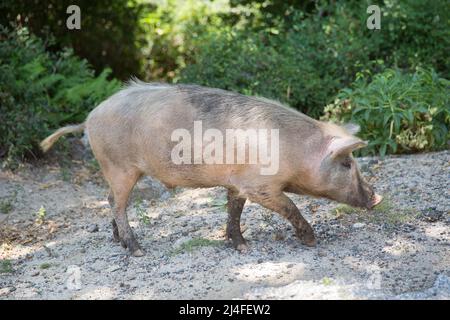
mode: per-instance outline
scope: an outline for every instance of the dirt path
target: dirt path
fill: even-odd
[[[363,172],[388,199],[376,212],[358,211],[329,201],[290,195],[315,230],[319,241],[317,248],[310,249],[300,245],[289,225],[281,218],[255,204],[247,203],[243,215],[244,235],[250,242],[250,251],[244,254],[237,253],[224,239],[225,213],[225,192],[222,188],[167,191],[156,183],[147,180],[140,183],[129,206],[131,223],[146,253],[142,258],[130,258],[124,249],[112,241],[110,222],[110,210],[106,201],[107,189],[98,174],[80,165],[72,164],[71,172],[52,165],[25,168],[15,173],[0,170],[0,299],[24,298],[39,299],[115,299],[276,298],[288,299],[319,298],[365,299],[376,298],[450,298],[450,164],[450,151],[436,153],[378,159],[359,159]]]

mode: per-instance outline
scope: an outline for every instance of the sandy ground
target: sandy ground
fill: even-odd
[[[139,182],[129,206],[129,218],[146,255],[141,258],[131,258],[122,247],[112,241],[110,208],[106,200],[107,187],[93,165],[74,160],[69,168],[48,164],[27,166],[15,172],[0,170],[0,299],[300,299],[450,299],[450,164],[450,151],[437,153],[392,157],[381,160],[374,158],[359,159],[364,174],[388,200],[378,211],[353,210],[327,200],[290,195],[315,230],[319,242],[317,248],[306,248],[299,243],[289,224],[280,217],[253,203],[247,203],[244,209],[242,225],[251,249],[245,253],[236,252],[224,239],[225,213],[225,190],[220,188],[166,190],[156,182],[148,179]]]

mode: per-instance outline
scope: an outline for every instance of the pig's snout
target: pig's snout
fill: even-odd
[[[368,205],[368,209],[371,209],[380,203],[383,199],[383,197],[381,195],[374,193],[372,196]]]
[[[363,180],[359,186],[359,190],[357,203],[359,203],[358,207],[366,208],[367,209],[371,209],[377,205],[382,201],[383,197],[375,192],[372,186],[367,183]]]
[[[371,186],[364,181],[359,185],[359,190],[358,197],[356,202],[359,203],[358,207],[365,208],[370,210],[371,209],[380,203],[383,199],[383,197],[375,192],[372,186]]]

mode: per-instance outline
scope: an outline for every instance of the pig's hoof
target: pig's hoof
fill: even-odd
[[[242,253],[244,253],[248,251],[249,250],[249,246],[245,243],[240,243],[242,244],[238,244],[236,247],[236,249]]]
[[[138,249],[132,252],[132,256],[137,257],[141,257],[145,255],[145,253],[140,249]]]
[[[298,230],[297,235],[301,242],[303,244],[310,247],[314,247],[317,245],[317,241],[312,230],[308,230],[303,232],[299,231]]]
[[[145,254],[136,240],[131,240],[127,242],[126,243],[126,249],[127,247],[132,256],[136,257],[140,257],[145,255]]]
[[[230,237],[234,248],[241,252],[244,252],[248,250],[248,246],[246,240],[242,237],[241,233],[240,235],[237,235]]]
[[[133,237],[132,239],[128,239],[124,240],[125,239],[120,239],[120,242],[123,248],[128,249],[131,255],[135,257],[140,257],[145,255],[144,251],[141,248],[138,242]]]
[[[314,247],[318,244],[317,243],[316,239],[313,233],[304,233],[299,237],[301,242],[305,245],[310,247]]]
[[[304,245],[311,247],[315,247],[317,244],[317,242],[313,235],[313,237],[312,238],[304,239],[305,238],[301,239],[301,240]]]
[[[134,238],[130,239],[127,243],[127,246],[132,256],[136,257],[140,257],[144,255],[144,253],[139,244]]]

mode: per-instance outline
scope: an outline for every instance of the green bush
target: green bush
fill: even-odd
[[[450,118],[449,89],[450,81],[439,77],[434,71],[418,68],[416,72],[412,74],[389,69],[382,73],[374,76],[372,81],[367,81],[367,77],[362,77],[355,82],[352,87],[341,91],[333,103],[325,107],[325,114],[321,119],[337,122],[351,122],[359,124],[361,128],[360,137],[369,141],[369,145],[360,152],[364,155],[369,154],[379,154],[383,156],[387,153],[406,153],[420,151],[438,150],[446,147],[447,142],[450,137]]]
[[[377,58],[385,60],[388,66],[394,66],[405,69],[414,70],[417,66],[426,67],[431,67],[437,71],[443,77],[448,79],[450,76],[450,61],[448,58],[448,49],[450,46],[450,28],[449,30],[450,9],[448,1],[444,0],[425,1],[419,0],[385,0],[381,10],[383,14],[381,21],[381,30],[373,37],[375,50],[373,53]]]
[[[447,4],[444,0],[437,0],[429,5],[415,0],[395,1],[386,1],[380,5],[382,13],[381,30],[369,30],[366,26],[368,1],[340,1],[332,5],[325,1],[318,1],[317,10],[307,14],[300,12],[290,13],[290,18],[277,26],[269,24],[265,27],[261,23],[256,27],[225,27],[199,36],[195,43],[195,49],[190,60],[194,62],[181,71],[180,82],[190,82],[222,88],[248,94],[261,95],[282,101],[314,117],[321,115],[324,106],[330,103],[339,90],[350,85],[359,74],[376,74],[388,67],[397,67],[407,70],[413,70],[417,67],[433,67],[436,71],[445,76],[450,69],[446,58],[449,45]],[[427,32],[417,30],[423,27],[427,28]]]
[[[0,25],[7,26],[12,22],[28,28],[30,32],[45,40],[50,33],[56,41],[46,48],[53,52],[57,52],[66,47],[72,48],[77,56],[87,59],[99,75],[107,67],[112,68],[115,77],[127,81],[131,75],[142,75],[143,57],[140,49],[144,44],[144,31],[139,24],[139,20],[148,7],[154,7],[146,1],[130,0],[75,0],[1,0],[0,5]],[[66,20],[69,16],[65,10],[72,4],[80,6],[81,12],[81,30],[67,30],[66,25]]]
[[[0,35],[0,157],[6,158],[6,164],[12,164],[29,156],[35,156],[39,154],[38,142],[50,133],[49,129],[55,129],[65,124],[82,122],[88,113],[95,105],[118,89],[121,84],[116,80],[106,80],[111,70],[105,69],[99,76],[95,77],[87,62],[76,57],[69,49],[53,54],[46,52],[43,40],[29,34],[28,30],[20,27],[12,31],[1,27]]]
[[[146,44],[141,49],[145,57],[144,68],[145,72],[143,77],[150,79],[173,81],[178,79],[180,70],[190,63],[193,56],[193,52],[197,49],[195,45],[195,39],[218,29],[226,24],[221,16],[230,9],[225,1],[197,0],[168,0],[158,4],[155,10],[150,11],[143,15],[142,19],[140,20],[141,28],[146,31]]]
[[[324,32],[322,25],[307,21],[298,23],[291,31],[283,32],[273,28],[256,33],[245,31],[234,31],[229,29],[208,34],[198,41],[194,59],[195,63],[187,66],[181,73],[181,82],[191,82],[213,87],[217,87],[252,95],[259,95],[278,100],[317,118],[321,113],[322,109],[338,91],[342,87],[351,83],[360,66],[369,64],[368,58],[364,51],[353,50],[355,46],[352,38],[346,38],[341,34],[342,41],[338,42]]]
[[[252,14],[247,25],[259,28],[275,28],[288,31],[300,23],[298,12],[304,13],[305,22],[323,26],[323,30],[333,41],[329,43],[332,47],[352,43],[361,45],[351,48],[361,50],[372,60],[383,59],[389,67],[407,68],[413,70],[418,66],[431,66],[439,73],[448,79],[450,70],[450,63],[447,52],[450,45],[449,16],[450,11],[448,1],[444,0],[425,1],[419,0],[387,0],[374,2],[370,0],[352,0],[330,1],[326,0],[312,1],[254,0],[231,0],[232,4],[256,8],[259,14]],[[381,30],[374,31],[366,28],[366,20],[368,16],[366,9],[373,4],[377,4],[381,11]]]

